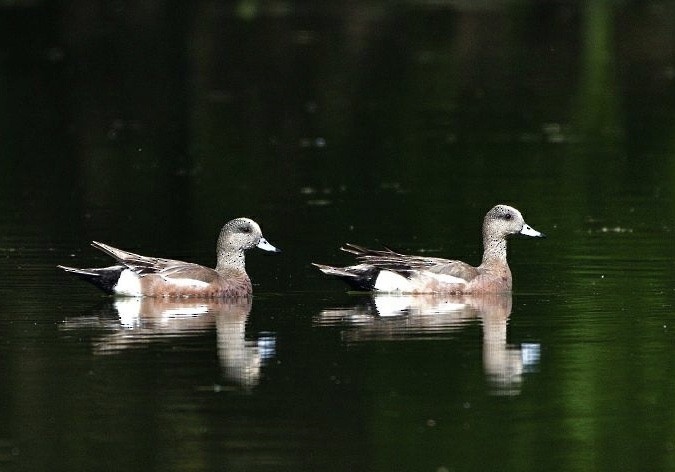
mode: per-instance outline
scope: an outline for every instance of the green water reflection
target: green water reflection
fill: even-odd
[[[675,270],[672,234],[675,218],[675,60],[672,47],[675,7],[667,2],[376,2],[326,3],[245,1],[49,2],[0,2],[0,396],[0,470],[575,470],[672,470],[675,465],[674,366],[672,361]],[[479,263],[481,220],[487,209],[500,202],[512,204],[550,238],[541,242],[510,241],[509,256],[514,278],[514,295],[494,310],[471,304],[448,311],[396,302],[388,317],[376,300],[351,294],[310,267],[310,261],[350,261],[337,249],[345,241]],[[284,251],[279,258],[253,252],[246,259],[256,295],[250,307],[157,307],[150,302],[110,300],[56,270],[56,264],[99,265],[110,262],[86,246],[93,239],[143,253],[214,265],[215,237],[223,222],[238,216],[252,216]]]

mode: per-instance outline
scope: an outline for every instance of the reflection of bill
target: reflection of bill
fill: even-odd
[[[224,377],[227,381],[245,389],[249,389],[256,386],[260,380],[261,368],[275,355],[276,339],[274,333],[267,333],[251,340],[246,340],[246,323],[251,310],[251,299],[180,300],[144,297],[146,298],[117,298],[112,305],[117,316],[114,322],[101,318],[97,324],[93,324],[91,317],[67,319],[63,325],[65,329],[78,329],[104,326],[114,332],[101,336],[94,344],[94,352],[99,355],[116,354],[128,349],[145,347],[151,343],[169,337],[185,337],[215,330],[217,335],[217,349],[219,361]]]
[[[496,394],[519,394],[523,373],[534,371],[539,361],[539,343],[526,343],[519,345],[507,344],[507,327],[512,308],[511,293],[499,294],[446,296],[442,295],[406,295],[378,294],[367,298],[365,303],[349,308],[323,310],[316,319],[316,325],[345,326],[344,339],[348,342],[357,342],[369,340],[402,340],[429,337],[437,339],[461,329],[479,319],[483,327],[482,349],[484,371],[492,392]]]

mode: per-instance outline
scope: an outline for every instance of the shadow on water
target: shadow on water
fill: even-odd
[[[492,394],[500,395],[516,395],[520,393],[524,373],[535,370],[539,361],[539,344],[527,343],[512,345],[507,342],[507,328],[512,309],[512,294],[464,295],[460,296],[376,294],[354,307],[324,309],[315,319],[316,326],[338,326],[341,330],[344,341],[349,344],[377,340],[403,341],[410,340],[452,338],[453,333],[477,322],[482,325],[482,352],[484,373]]]

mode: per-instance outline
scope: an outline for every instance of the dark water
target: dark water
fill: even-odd
[[[675,161],[675,9],[667,2],[429,2],[307,5],[301,2],[138,2],[0,2],[0,470],[376,470],[455,471],[478,470],[673,470],[675,466],[675,250],[673,246]],[[310,266],[311,262],[348,263],[339,246],[346,241],[479,263],[481,217],[497,202],[513,204],[547,240],[513,240],[508,247],[515,292],[500,297],[375,297],[351,293]],[[103,265],[110,261],[87,244],[94,239],[137,252],[213,265],[216,235],[222,223],[239,215],[259,220],[268,241],[284,250],[279,256],[251,251],[246,260],[256,294],[251,302],[179,302],[111,299],[56,269],[56,264]]]

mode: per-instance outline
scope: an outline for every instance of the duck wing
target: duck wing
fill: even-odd
[[[184,277],[178,273],[202,267],[198,265],[176,260],[144,256],[116,248],[99,242],[93,241],[91,245],[112,257],[132,271],[139,275],[158,274],[168,277]]]
[[[445,260],[445,262],[440,263],[429,268],[426,270],[430,273],[460,278],[468,282],[472,280],[480,274],[477,268],[461,261],[453,260]]]
[[[369,249],[352,244],[347,244],[340,249],[355,255],[358,261],[366,265],[382,270],[389,270],[409,277],[412,272],[427,272],[438,275],[456,277],[468,282],[480,274],[476,268],[461,261],[432,257],[422,256],[404,255],[387,248],[380,250]]]
[[[174,261],[165,259],[162,261],[170,262],[154,273],[165,279],[186,283],[190,280],[207,284],[212,282],[218,278],[219,274],[213,269],[196,264],[178,261]],[[171,264],[171,262],[177,262],[177,264]]]
[[[210,283],[218,278],[218,273],[213,269],[196,264],[177,260],[143,256],[116,248],[99,242],[93,241],[92,246],[100,250],[113,257],[127,268],[140,276],[145,276],[153,274],[157,275],[168,281],[175,283],[189,284],[193,283],[204,284]]]

